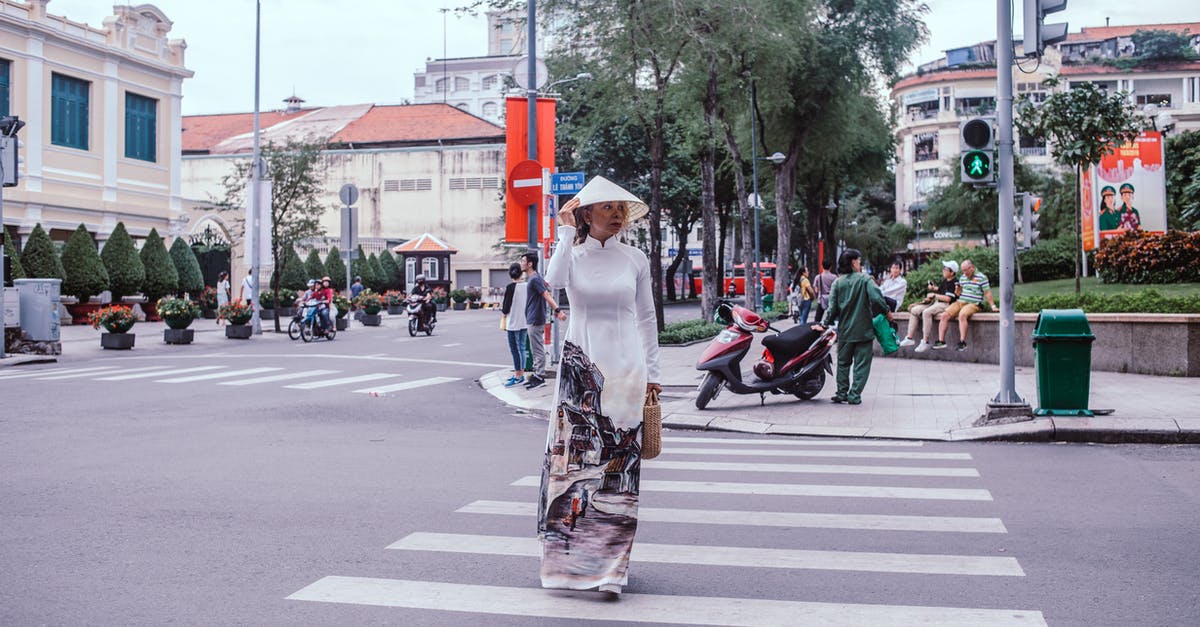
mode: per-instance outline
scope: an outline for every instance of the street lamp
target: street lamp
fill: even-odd
[[[754,208],[754,247],[753,280],[747,271],[746,276],[746,296],[748,300],[751,294],[755,294],[753,305],[755,311],[761,309],[762,296],[758,288],[760,248],[759,209],[761,205],[761,198],[758,192],[758,161],[769,161],[778,167],[786,161],[786,156],[780,152],[776,152],[768,157],[757,157],[756,100],[756,84],[751,80],[751,107],[750,111],[752,140],[752,154],[754,158],[752,162],[752,176]],[[750,292],[752,284],[754,292]]]
[[[575,76],[555,81],[542,88],[542,92],[545,94],[551,93],[551,88],[558,85],[576,81],[579,80],[590,80],[594,77],[591,73],[585,72],[581,72]]]

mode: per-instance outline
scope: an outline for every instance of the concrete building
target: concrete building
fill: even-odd
[[[16,115],[28,125],[17,135],[23,143],[19,186],[4,191],[4,226],[19,243],[40,222],[55,240],[65,240],[81,222],[103,243],[120,220],[134,237],[143,237],[154,227],[164,236],[182,232],[186,220],[180,193],[181,96],[183,80],[193,75],[184,63],[185,42],[167,37],[173,24],[158,8],[148,4],[118,5],[100,29],[47,13],[48,0],[0,0],[0,115]]]
[[[898,81],[891,91],[896,121],[896,220],[915,227],[931,191],[957,178],[957,162],[960,122],[973,116],[994,114],[996,105],[996,68],[993,41],[946,51],[944,57],[918,67],[917,72]],[[1070,34],[1065,42],[1049,48],[1040,63],[1025,59],[1013,71],[1014,96],[1042,100],[1048,95],[1040,82],[1055,75],[1062,79],[1061,89],[1088,82],[1129,94],[1129,98],[1152,114],[1169,113],[1177,130],[1200,129],[1200,61],[1131,62],[1136,53],[1132,37],[1137,30],[1163,30],[1190,34],[1192,48],[1200,51],[1200,23],[1177,23],[1088,28]],[[1016,151],[1025,162],[1034,166],[1053,167],[1047,146],[1018,134]],[[931,232],[920,229],[924,250],[946,248],[963,241],[963,234],[952,231]]]
[[[328,208],[322,222],[331,240],[315,243],[320,251],[340,235],[338,189],[348,182],[359,188],[360,239],[367,254],[428,233],[458,250],[453,260],[454,276],[439,277],[454,282],[455,287],[505,285],[509,258],[501,244],[503,237],[505,138],[503,128],[445,104],[376,106],[370,104],[298,109],[298,99],[289,98],[291,108],[261,113],[262,143],[297,138],[328,138],[327,158],[329,166],[324,186]],[[193,233],[209,228],[221,231],[229,241],[239,244],[242,234],[231,226],[238,216],[208,210],[209,200],[223,196],[222,177],[232,172],[236,161],[249,159],[252,143],[252,113],[187,117],[183,118],[183,193],[199,211],[192,224]],[[240,263],[240,252],[235,250],[235,269]]]
[[[504,92],[514,69],[521,59],[519,55],[491,56],[428,60],[424,71],[414,74],[414,102],[419,104],[440,103],[449,105],[482,118],[498,125],[504,125]]]

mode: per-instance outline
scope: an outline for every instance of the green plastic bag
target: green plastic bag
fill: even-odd
[[[880,344],[884,355],[889,355],[895,352],[899,349],[899,343],[896,332],[892,327],[884,314],[878,314],[873,319],[873,325],[876,338]]]

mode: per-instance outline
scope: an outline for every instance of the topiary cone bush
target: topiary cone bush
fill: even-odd
[[[371,286],[374,291],[381,293],[387,291],[390,279],[387,273],[383,267],[379,258],[374,252],[369,257],[369,263],[372,273],[372,279],[375,283]]]
[[[307,278],[304,267],[304,263],[300,258],[293,247],[287,246],[284,252],[285,257],[284,266],[280,275],[279,287],[294,290],[298,290],[305,289]]]
[[[20,251],[11,238],[7,229],[3,229],[3,237],[4,253],[9,256],[11,273],[13,280],[17,279],[26,278],[23,267],[20,261]]]
[[[202,271],[194,253],[183,237],[176,237],[169,250],[170,257],[175,267],[178,276],[177,295],[189,294],[193,298],[199,298],[204,288]]]
[[[61,259],[65,275],[61,290],[63,294],[73,296],[82,304],[88,303],[91,297],[99,294],[109,288],[109,279],[92,236],[81,223],[69,238],[64,246]]]
[[[315,248],[309,251],[304,263],[305,284],[308,279],[319,279],[326,274],[326,270],[325,265],[322,261],[318,252]]]
[[[152,228],[139,254],[146,275],[141,290],[147,298],[149,303],[156,303],[161,298],[176,291],[179,283],[178,273],[161,237],[157,233],[156,229]]]
[[[346,267],[340,256],[340,251],[336,246],[332,246],[325,261],[325,270],[324,275],[330,276],[334,289],[338,291],[346,290]],[[319,279],[320,277],[313,277]]]
[[[45,278],[64,279],[64,269],[52,241],[48,235],[38,223],[32,231],[21,255],[22,266],[28,278]]]
[[[139,292],[146,277],[144,265],[122,221],[118,222],[100,254],[109,278],[113,302],[120,302],[122,297]]]
[[[387,278],[386,290],[398,290],[403,288],[403,276],[400,267],[392,253],[385,249],[379,255],[380,265]]]

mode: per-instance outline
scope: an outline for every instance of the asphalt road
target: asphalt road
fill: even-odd
[[[305,345],[271,336],[168,350],[141,350],[0,372],[0,625],[319,624],[575,624],[581,619],[698,624],[901,624],[1193,625],[1200,623],[1200,604],[1194,584],[1200,557],[1193,530],[1200,517],[1200,447],[797,440],[732,434],[672,433],[663,455],[642,471],[641,517],[627,594],[615,602],[594,594],[541,591],[532,510],[545,435],[545,421],[508,409],[479,388],[474,379],[508,361],[493,311],[447,313],[434,337],[409,338],[400,328],[356,329],[332,342]]]

